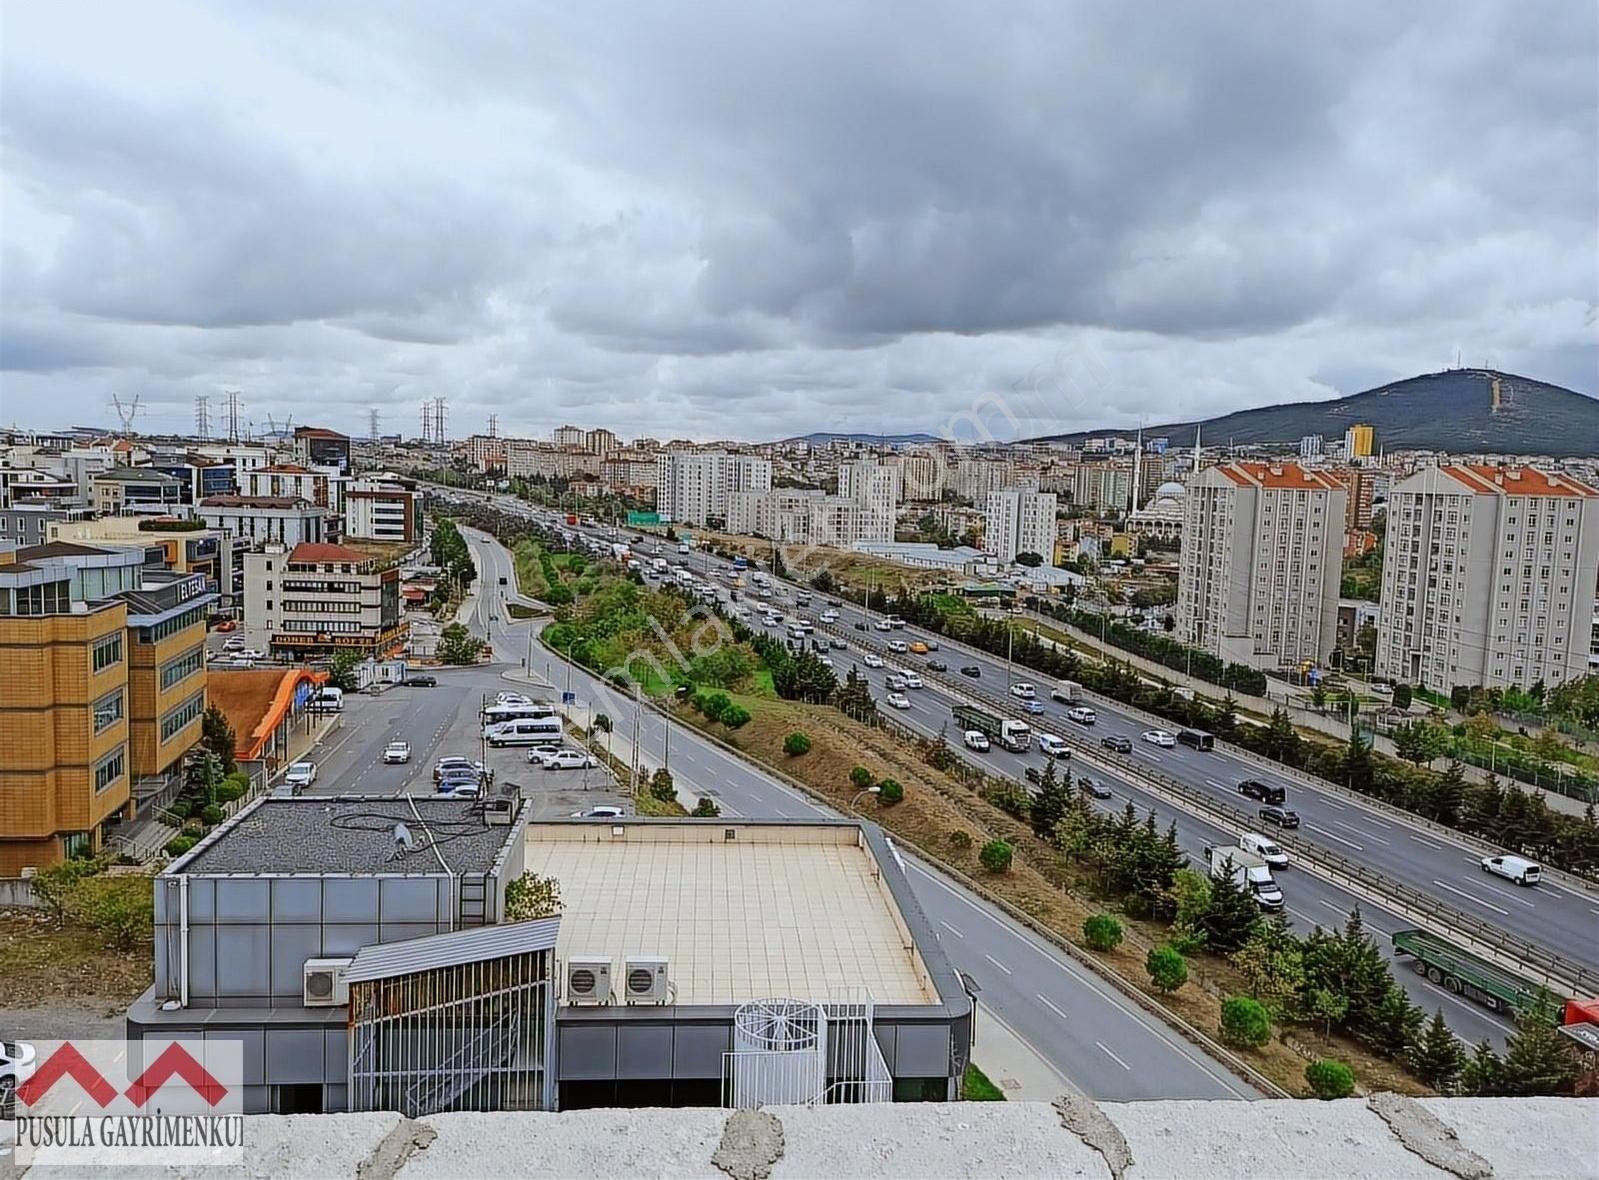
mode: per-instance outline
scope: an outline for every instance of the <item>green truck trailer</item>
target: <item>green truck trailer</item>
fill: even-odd
[[[1557,1009],[1562,998],[1554,995],[1547,989],[1424,930],[1396,930],[1391,937],[1395,953],[1410,957],[1413,970],[1451,992],[1473,1000],[1494,1011],[1518,1015],[1524,1012],[1541,1008]]]

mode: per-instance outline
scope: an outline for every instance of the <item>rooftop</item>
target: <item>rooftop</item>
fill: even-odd
[[[299,508],[311,509],[314,505],[298,496],[252,496],[227,494],[205,497],[200,502],[199,507],[229,508],[234,507],[290,509]]]
[[[1287,490],[1340,490],[1343,486],[1341,482],[1326,472],[1307,469],[1291,462],[1273,463],[1250,461],[1233,461],[1220,465],[1218,471],[1239,486],[1253,485],[1265,488]]]
[[[529,825],[525,861],[528,870],[560,881],[563,909],[556,956],[649,954],[669,957],[679,1004],[730,1005],[761,997],[784,996],[817,1000],[844,999],[863,987],[877,1004],[937,1004],[940,999],[877,858],[856,824],[604,823],[588,822]]]
[[[1477,493],[1501,491],[1509,496],[1545,496],[1587,498],[1599,495],[1599,491],[1563,473],[1522,466],[1496,466],[1477,464],[1444,467],[1443,472]]]
[[[92,477],[96,481],[109,480],[123,482],[142,482],[175,485],[180,482],[175,477],[153,468],[140,468],[124,466],[110,468]]]
[[[471,801],[431,797],[303,796],[296,798],[263,798],[214,831],[186,857],[175,862],[165,871],[202,874],[442,874],[440,855],[453,873],[480,873],[492,868],[518,827],[486,825]],[[406,824],[416,843],[413,851],[397,853],[394,831],[398,823]]]
[[[367,556],[353,549],[344,546],[320,543],[300,543],[288,554],[290,562],[305,563],[362,563],[368,560]]]
[[[327,673],[301,668],[232,668],[214,664],[209,666],[208,702],[223,712],[235,734],[237,758],[248,760],[256,759],[277,728],[290,713],[297,693],[306,691],[327,679]]]

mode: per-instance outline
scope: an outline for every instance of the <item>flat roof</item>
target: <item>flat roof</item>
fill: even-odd
[[[239,813],[165,870],[166,874],[443,874],[439,854],[454,874],[487,872],[520,831],[518,824],[489,826],[471,801],[437,797],[303,796],[296,798],[264,798]],[[415,840],[413,850],[397,851],[394,828],[403,822]],[[423,820],[419,826],[411,805]]]
[[[562,902],[557,958],[592,955],[620,960],[630,954],[666,956],[679,1005],[734,1005],[757,998],[786,997],[819,1001],[854,999],[862,988],[876,1004],[933,1005],[943,1002],[875,854],[853,822],[756,824],[720,821],[655,821],[619,822],[576,821],[534,824],[526,829],[526,870],[558,880]]]

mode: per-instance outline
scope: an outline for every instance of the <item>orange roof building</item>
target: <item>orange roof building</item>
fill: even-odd
[[[241,761],[265,761],[274,766],[288,756],[288,739],[291,725],[304,713],[304,705],[314,691],[329,678],[327,673],[304,668],[236,669],[214,668],[209,679],[209,702],[223,712],[235,734],[235,755]]]

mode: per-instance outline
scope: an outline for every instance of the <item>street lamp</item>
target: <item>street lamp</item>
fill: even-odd
[[[850,806],[853,811],[863,796],[868,795],[879,795],[881,792],[881,786],[875,784],[860,791],[852,800]]]

